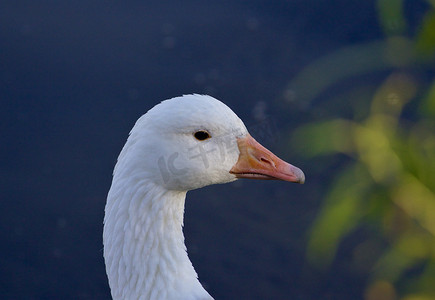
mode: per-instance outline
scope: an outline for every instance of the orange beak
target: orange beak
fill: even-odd
[[[270,180],[275,179],[299,183],[302,184],[305,182],[305,176],[302,170],[282,160],[260,144],[248,134],[246,137],[237,139],[238,147],[240,152],[239,157],[237,162],[230,171],[230,173],[235,174],[239,178],[261,179]]]

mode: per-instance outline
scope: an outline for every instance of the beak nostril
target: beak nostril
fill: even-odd
[[[241,138],[237,140],[238,147],[240,152],[238,160],[235,165],[231,168],[230,173],[235,175],[238,178],[272,179],[278,179],[293,182],[303,183],[305,181],[305,177],[302,171],[298,168],[278,158],[278,157],[255,141],[249,134],[245,138]]]
[[[273,163],[274,162],[263,157],[261,157],[260,160],[261,162],[274,166],[276,165]]]

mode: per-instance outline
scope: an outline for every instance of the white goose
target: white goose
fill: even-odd
[[[209,96],[199,95],[186,95],[161,102],[140,118],[131,131],[128,139],[120,154],[114,170],[112,183],[108,196],[105,211],[103,240],[105,264],[113,299],[213,299],[202,286],[187,254],[182,230],[185,198],[187,191],[208,185],[233,181],[238,178],[275,179],[304,183],[304,175],[301,170],[281,160],[251,137],[243,123],[231,109],[221,102]]]

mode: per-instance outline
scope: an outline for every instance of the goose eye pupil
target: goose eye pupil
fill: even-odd
[[[198,131],[194,133],[194,137],[198,140],[202,141],[207,139],[211,137],[209,133],[205,131]]]

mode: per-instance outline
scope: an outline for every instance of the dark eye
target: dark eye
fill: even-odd
[[[197,140],[202,141],[203,141],[211,137],[211,135],[206,131],[198,131],[194,133],[194,136]]]

